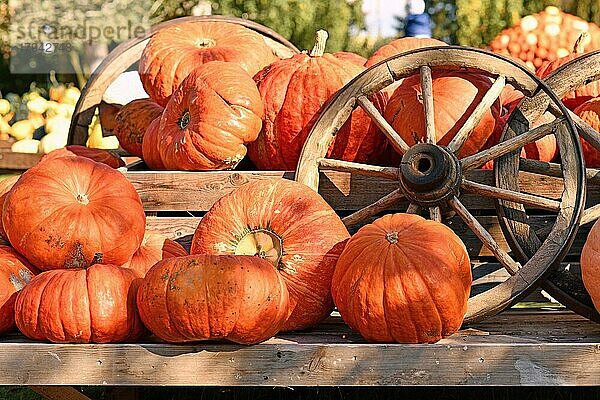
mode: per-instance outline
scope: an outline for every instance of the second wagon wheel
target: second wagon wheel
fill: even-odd
[[[368,69],[340,90],[322,111],[304,145],[296,173],[296,180],[318,190],[320,170],[335,170],[395,181],[397,188],[374,203],[344,218],[345,225],[352,225],[384,211],[403,199],[409,200],[408,213],[428,209],[431,219],[443,221],[442,209],[451,209],[457,214],[511,275],[506,280],[486,291],[470,298],[465,323],[474,322],[495,314],[512,304],[532,290],[537,282],[547,274],[550,266],[562,259],[574,239],[584,204],[584,170],[580,146],[574,125],[561,102],[546,85],[526,69],[503,57],[482,50],[451,46],[420,49],[393,57]],[[536,194],[503,189],[490,183],[490,179],[480,182],[472,180],[476,169],[495,159],[519,152],[524,145],[548,135],[555,134],[563,160],[564,185],[560,199],[552,199]],[[466,191],[485,197],[507,200],[558,214],[549,234],[534,254],[522,265],[506,252],[463,203],[461,196]],[[562,118],[556,122],[532,129],[515,115],[505,128],[512,132],[512,136],[487,149],[460,159],[456,155],[482,117],[485,110],[494,103],[508,82],[528,97],[533,97],[535,93],[544,92],[562,114]],[[495,82],[447,146],[437,145],[433,105],[432,70],[449,70],[473,71],[487,76]],[[356,107],[361,107],[383,131],[396,151],[404,155],[399,167],[382,167],[325,158],[328,149],[338,130],[347,120]],[[425,120],[425,142],[410,147],[385,119],[368,98],[375,93],[395,82],[414,74],[420,74]],[[509,180],[519,180],[518,163],[506,173]]]
[[[600,315],[595,308],[584,286],[580,270],[570,263],[561,263],[551,272],[542,286],[551,296],[572,310],[587,318],[600,322]],[[545,82],[559,99],[591,82],[600,79],[600,50],[579,56],[558,68],[545,78]],[[547,227],[536,230],[531,230],[519,225],[511,215],[515,213],[515,205],[498,202],[498,211],[501,216],[500,223],[507,239],[521,261],[528,259],[539,249],[543,239],[548,231]],[[548,163],[523,159],[514,156],[505,163],[498,163],[498,175],[501,176],[506,173],[506,164],[519,162],[521,170],[544,176],[548,179],[562,178],[564,166],[554,163]],[[556,115],[561,114],[549,97],[541,93],[533,98],[524,100],[519,106],[520,114],[531,122],[546,110]],[[575,114],[570,113],[577,127],[579,135],[600,152],[600,134],[588,125]],[[600,204],[588,204],[589,208],[584,210],[580,224],[585,225],[593,222],[600,217]],[[587,167],[586,173],[588,190],[595,190],[600,184],[600,170]],[[500,181],[501,188],[510,189],[514,186],[514,182]]]

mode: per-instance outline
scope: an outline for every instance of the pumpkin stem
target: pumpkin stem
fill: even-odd
[[[237,255],[245,255],[256,256],[269,262],[277,268],[279,267],[279,263],[283,254],[283,246],[282,239],[274,233],[266,229],[252,229],[244,236],[243,236],[236,246],[234,254]]]
[[[315,44],[313,48],[310,53],[311,58],[312,57],[318,57],[323,56],[323,55],[325,51],[326,42],[328,38],[328,34],[327,31],[323,30],[319,30],[316,34]]]
[[[588,42],[590,37],[589,33],[587,31],[583,31],[579,36],[575,42],[573,50],[574,55],[575,54],[582,54],[585,52],[584,48],[586,43],[583,42]]]
[[[78,202],[84,205],[87,205],[89,202],[89,200],[86,194],[82,194],[81,193],[77,194],[76,198]]]
[[[398,236],[399,236],[398,232],[391,232],[386,234],[386,239],[390,244],[394,244],[398,243]]]
[[[198,40],[195,43],[197,47],[202,48],[208,48],[213,47],[216,45],[216,41],[210,38],[202,38]]]
[[[190,114],[189,110],[186,110],[179,120],[178,123],[180,129],[183,130],[189,125],[190,121]]]

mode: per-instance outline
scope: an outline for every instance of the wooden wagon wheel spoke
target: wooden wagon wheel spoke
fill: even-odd
[[[342,220],[346,226],[353,225],[365,220],[365,219],[373,216],[380,212],[384,211],[394,205],[399,201],[405,197],[400,189],[396,189],[387,195],[381,198],[375,202],[343,218]]]
[[[448,203],[452,208],[461,218],[465,223],[476,235],[481,241],[495,256],[502,265],[512,274],[516,274],[521,267],[519,263],[512,259],[512,257],[502,249],[492,236],[479,222],[455,196]]]
[[[506,84],[506,77],[502,76],[499,76],[470,115],[468,118],[447,146],[449,150],[455,153],[458,153],[468,138],[469,135],[480,122],[485,114],[497,100]]]
[[[462,189],[467,192],[498,199],[510,201],[543,209],[556,212],[560,211],[560,202],[558,201],[539,196],[526,193],[512,191],[471,181],[464,179],[461,184]]]
[[[426,138],[426,143],[430,143],[433,144],[437,142],[435,127],[434,107],[433,96],[433,91],[432,72],[430,67],[426,66],[422,66],[420,69],[420,78],[422,90],[422,94],[425,118]]]
[[[418,214],[420,211],[420,207],[417,205],[413,203],[410,203],[408,207],[406,213],[411,214]]]
[[[396,152],[402,154],[409,150],[409,146],[400,136],[366,96],[360,96],[355,100],[360,106],[370,117],[373,121],[382,131],[391,143]]]
[[[442,217],[441,208],[438,206],[434,206],[436,207],[430,207],[429,209],[430,215],[430,219],[437,222],[442,222]]]
[[[464,158],[460,160],[461,167],[463,171],[468,171],[480,167],[486,163],[500,157],[512,152],[518,150],[527,144],[532,143],[550,134],[554,134],[564,121],[563,117],[552,122],[542,125],[510,139],[501,142],[487,149],[473,155]]]
[[[399,176],[399,168],[375,166],[367,164],[324,158],[319,160],[319,168],[321,169],[352,173],[359,175],[377,177],[393,180],[397,180]]]
[[[580,224],[583,225],[593,222],[599,219],[600,217],[600,204],[597,204],[589,208],[584,211],[581,219]]]

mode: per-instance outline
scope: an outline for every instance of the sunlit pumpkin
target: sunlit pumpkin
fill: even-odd
[[[345,322],[370,342],[428,343],[435,342],[458,331],[465,315],[472,280],[470,260],[466,248],[458,236],[446,225],[411,214],[388,214],[361,228],[348,242],[338,261],[332,283],[332,294],[336,305]]]
[[[170,258],[156,264],[147,274],[139,290],[137,299],[139,311],[144,323],[155,335],[168,342],[187,342],[222,339],[243,344],[251,344],[261,342],[275,335],[281,328],[289,313],[287,288],[281,276],[271,264],[256,257],[240,256],[192,255],[186,257]]]

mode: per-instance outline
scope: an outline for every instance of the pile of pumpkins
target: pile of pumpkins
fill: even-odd
[[[423,343],[434,342],[459,330],[465,313],[472,279],[469,257],[462,241],[445,225],[410,214],[388,215],[362,228],[351,238],[340,218],[319,194],[299,183],[283,179],[256,180],[237,189],[217,200],[198,225],[189,251],[159,233],[146,230],[145,214],[137,191],[121,172],[101,162],[61,149],[47,154],[40,163],[9,183],[2,181],[1,233],[10,245],[0,246],[0,333],[8,332],[15,326],[30,339],[63,343],[99,343],[136,341],[150,332],[162,340],[175,343],[205,340],[225,340],[248,345],[263,341],[282,331],[305,330],[327,318],[336,305],[345,321],[370,341]]]
[[[600,48],[600,27],[594,23],[586,21],[576,16],[564,12],[554,6],[548,6],[541,12],[522,17],[515,25],[500,32],[492,41],[489,46],[492,51],[507,55],[522,61],[533,71],[541,67],[544,63],[553,61],[567,56],[572,52],[573,44],[583,32],[590,34],[581,45],[580,51],[590,51]]]
[[[366,59],[351,53],[329,53],[325,52],[327,33],[319,30],[314,48],[286,59],[277,58],[259,34],[244,27],[226,22],[188,22],[158,31],[145,47],[139,63],[139,77],[149,98],[135,100],[123,106],[116,115],[113,132],[125,150],[143,159],[149,168],[155,170],[215,170],[234,169],[246,156],[249,160],[243,166],[263,170],[295,170],[302,147],[323,106],[347,83],[367,68],[391,56],[417,48],[446,45],[434,38],[399,38],[383,46]],[[461,119],[472,112],[493,83],[489,77],[472,72],[433,70],[433,88],[437,143],[447,145],[461,127]],[[380,165],[398,165],[400,158],[377,126],[361,108],[357,108],[337,133],[326,155],[331,158]],[[414,75],[372,96],[372,103],[409,145],[424,141],[425,124],[419,77]],[[497,143],[510,114],[524,95],[508,85],[498,100],[487,111],[461,150],[459,157],[468,156]],[[555,137],[550,135],[523,148],[522,156],[551,162],[559,155]],[[570,55],[543,66],[540,74],[549,72],[574,55]],[[585,99],[579,90],[575,95],[579,101]],[[546,115],[535,124],[548,122]]]

